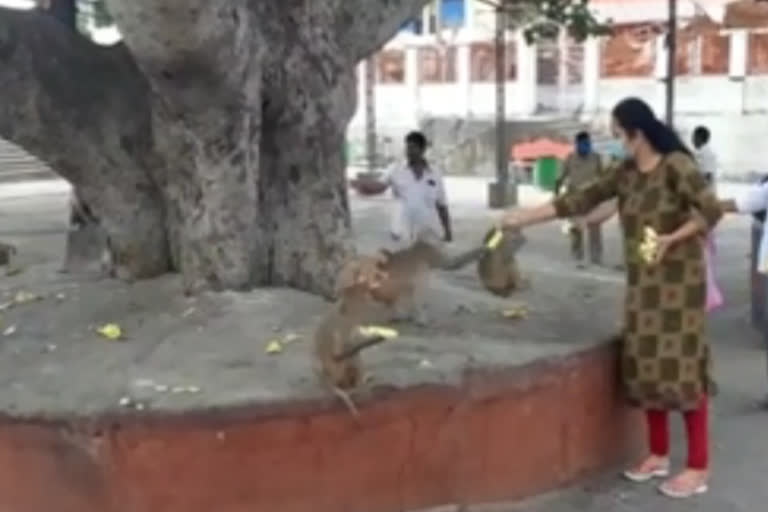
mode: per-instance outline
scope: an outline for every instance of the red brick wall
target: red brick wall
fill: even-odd
[[[755,33],[749,35],[749,43],[747,69],[747,74],[768,74],[768,34],[753,34]]]
[[[730,37],[726,35],[720,35],[716,30],[707,32],[687,34],[683,33],[678,37],[676,57],[676,72],[680,75],[721,75],[728,74],[730,42]],[[693,52],[699,52],[698,58]]]
[[[601,78],[624,77],[651,77],[655,66],[656,53],[655,42],[656,36],[661,34],[661,26],[646,24],[633,24],[614,27],[614,36],[603,41],[601,52]],[[676,72],[681,75],[708,75],[727,74],[729,64],[730,36],[719,34],[718,27],[704,30],[684,31],[678,35],[676,58]],[[766,48],[766,62],[768,62],[768,46]],[[696,42],[697,38],[701,40],[700,46]],[[698,56],[692,52],[699,52]]]
[[[603,40],[601,50],[601,77],[605,78],[626,77],[647,77],[652,76],[655,65],[656,54],[655,39],[658,30],[647,23],[615,26],[613,35]]]
[[[405,52],[401,50],[385,50],[376,56],[377,72],[377,82],[384,84],[403,84],[405,81]]]
[[[728,74],[730,55],[730,37],[726,35],[712,34],[704,34],[702,37],[702,74],[706,75],[715,74]]]
[[[449,46],[445,48],[431,47],[423,47],[418,49],[418,59],[419,83],[449,83],[456,82],[457,78],[457,52],[455,46]]]
[[[476,42],[471,44],[470,49],[470,76],[472,82],[491,82],[495,81],[495,73],[496,59],[495,44],[490,41],[486,42]],[[516,51],[516,44],[513,42],[509,42],[506,47],[505,53],[506,69],[506,80],[511,81],[516,80],[517,76]]]

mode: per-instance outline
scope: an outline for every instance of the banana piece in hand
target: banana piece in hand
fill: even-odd
[[[366,338],[374,338],[379,337],[385,339],[393,339],[398,337],[398,332],[394,329],[378,326],[361,326],[358,330],[361,337]]]
[[[652,264],[656,257],[658,249],[658,233],[652,228],[647,225],[644,229],[644,238],[638,248],[641,259],[647,264]]]

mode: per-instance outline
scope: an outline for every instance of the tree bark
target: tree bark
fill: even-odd
[[[170,270],[181,270],[187,292],[205,288],[243,289],[258,285],[286,285],[327,295],[332,293],[335,273],[352,250],[343,151],[346,126],[355,109],[355,67],[358,61],[381,46],[426,0],[349,0],[262,2],[247,0],[136,0],[108,2],[126,44],[108,48],[98,47],[45,16],[0,9],[0,77],[7,89],[0,99],[0,134],[46,161],[73,186],[101,220],[115,250],[115,259],[123,274],[132,278],[151,277]]]
[[[158,191],[149,172],[154,160],[148,84],[134,64],[131,55],[123,45],[110,48],[97,47],[50,16],[2,9],[0,13],[0,75],[4,88],[0,101],[0,136],[18,144],[47,163],[72,184],[102,222],[114,244],[115,258],[124,274],[137,278],[151,277],[171,269],[163,223],[164,214]]]

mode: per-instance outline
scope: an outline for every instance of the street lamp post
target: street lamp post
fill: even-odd
[[[509,176],[507,164],[508,158],[505,145],[506,141],[506,65],[505,24],[506,17],[503,9],[500,5],[495,12],[495,82],[496,104],[496,172],[498,182],[501,187],[505,187],[509,180]]]
[[[506,44],[507,12],[504,4],[500,3],[495,6],[495,35],[494,39],[495,53],[495,93],[496,107],[495,111],[496,151],[496,182],[491,184],[489,190],[489,206],[493,208],[503,208],[517,204],[516,176],[510,176],[509,167],[508,141],[506,119],[506,89],[507,71]]]
[[[665,115],[668,126],[672,129],[674,121],[675,85],[676,63],[677,33],[677,0],[668,0],[668,22],[666,43],[667,49],[667,64],[665,88],[666,99],[665,106],[666,110]]]
[[[365,60],[364,66],[365,72],[365,101],[366,123],[365,127],[366,141],[366,149],[367,171],[373,173],[376,169],[377,161],[377,137],[376,114],[375,84],[376,78],[376,68],[375,57],[371,56]]]

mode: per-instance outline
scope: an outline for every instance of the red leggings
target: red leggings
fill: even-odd
[[[697,408],[683,413],[687,437],[688,451],[687,468],[704,471],[708,466],[708,400],[704,397]],[[647,410],[646,414],[648,426],[650,451],[653,455],[664,457],[669,456],[669,423],[667,410]]]

